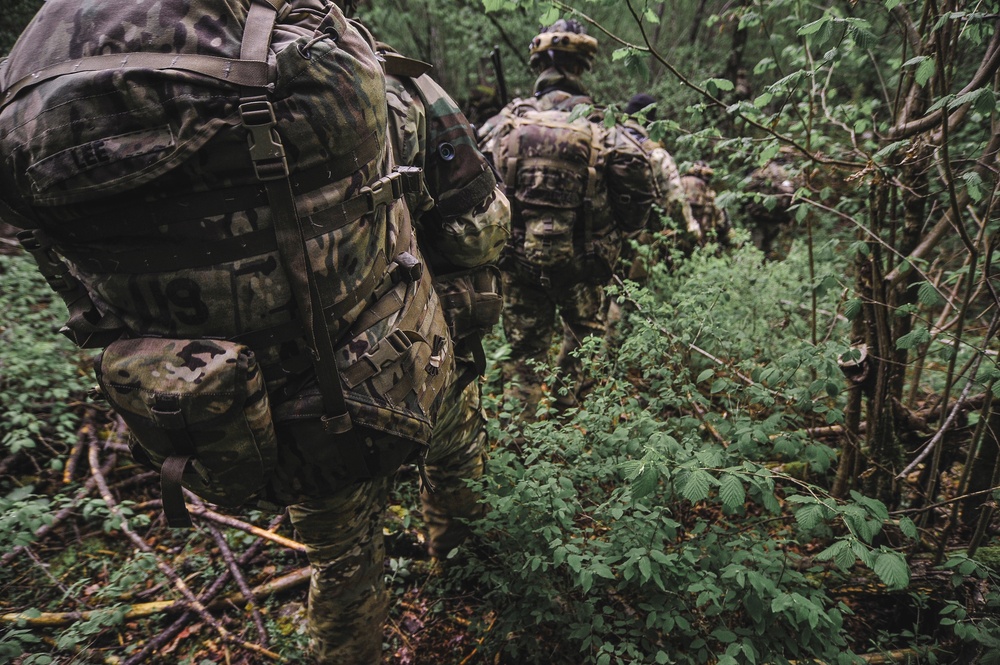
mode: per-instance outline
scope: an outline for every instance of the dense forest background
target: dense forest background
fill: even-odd
[[[532,94],[526,47],[539,26],[572,14],[601,42],[601,52],[587,80],[609,123],[620,119],[625,100],[642,90],[658,99],[656,120],[641,118],[685,170],[698,159],[712,165],[718,201],[733,221],[735,246],[681,252],[665,233],[635,252],[656,262],[644,286],[624,280],[613,289],[626,314],[615,346],[591,339],[582,354],[595,386],[580,407],[565,416],[522,425],[524,405],[505,403],[495,368],[487,375],[484,393],[494,448],[482,489],[491,508],[475,542],[442,567],[424,558],[413,470],[403,470],[387,520],[389,582],[396,601],[385,635],[387,660],[394,663],[1000,663],[1000,476],[998,202],[1000,3],[996,0],[775,0],[576,0],[380,0],[362,5],[358,14],[383,42],[434,65],[434,75],[479,123],[498,99],[496,51],[509,97]],[[223,515],[195,505],[196,531],[170,531],[161,521],[155,480],[129,461],[120,422],[99,403],[88,400],[89,360],[54,333],[66,312],[7,232],[0,239],[0,588],[0,663],[254,663],[295,658],[301,647],[306,562],[287,523],[272,514]],[[6,51],[40,2],[8,0],[0,17],[0,52]],[[761,188],[752,175],[773,167],[792,189]],[[509,352],[499,329],[487,344],[494,363]]]

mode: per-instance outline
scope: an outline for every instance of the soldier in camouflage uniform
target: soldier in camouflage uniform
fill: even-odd
[[[604,161],[602,176],[582,176],[587,187],[596,187],[602,200],[577,215],[571,261],[553,270],[541,269],[526,248],[531,232],[524,215],[541,198],[547,198],[550,207],[535,208],[536,219],[555,228],[545,214],[563,215],[569,204],[558,201],[560,185],[553,187],[552,182],[579,183],[575,176],[558,173],[559,166],[549,167],[537,161],[531,174],[510,173],[511,163],[529,162],[542,149],[531,146],[510,147],[525,124],[531,125],[533,117],[553,119],[561,123],[577,105],[594,105],[580,77],[590,68],[598,44],[576,21],[560,19],[532,40],[530,47],[530,65],[539,72],[531,100],[515,100],[480,129],[480,143],[502,173],[513,208],[512,235],[502,262],[504,285],[504,330],[511,347],[511,358],[502,365],[506,395],[526,406],[524,418],[532,419],[540,403],[563,408],[577,403],[582,382],[579,361],[571,355],[585,337],[605,334],[603,288],[621,249],[621,234],[636,232],[645,226],[653,200],[654,188],[648,159],[636,140],[619,126],[608,129],[602,144],[591,148],[591,163]],[[544,365],[555,335],[563,337],[556,364],[563,385],[546,393],[537,365]],[[580,241],[592,224],[602,226],[604,235],[589,248]],[[599,132],[600,116],[593,114],[591,134]],[[545,131],[548,120],[540,119],[535,126],[539,134]],[[539,253],[545,252],[546,242],[533,243]],[[591,222],[582,218],[592,214]]]
[[[789,210],[797,185],[796,179],[790,173],[791,154],[784,148],[778,156],[763,166],[753,170],[746,180],[745,191],[749,194],[743,208],[745,223],[751,230],[751,242],[769,259],[781,259],[786,255],[789,248],[794,219]]]
[[[700,160],[693,163],[680,178],[686,200],[690,207],[698,228],[701,246],[713,242],[724,248],[729,247],[731,243],[730,235],[731,227],[728,214],[716,204],[716,193],[710,184],[715,171],[705,162]]]

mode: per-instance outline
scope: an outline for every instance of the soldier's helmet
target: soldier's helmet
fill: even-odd
[[[540,69],[551,66],[581,71],[590,69],[598,47],[598,42],[594,37],[587,35],[585,27],[574,19],[559,19],[533,38],[529,46],[529,63],[533,68]]]

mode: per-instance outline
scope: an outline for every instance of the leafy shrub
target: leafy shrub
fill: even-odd
[[[76,439],[76,427],[79,421],[77,406],[92,383],[86,355],[56,332],[67,315],[65,306],[49,289],[30,257],[23,255],[0,255],[0,311],[5,312],[5,322],[0,328],[0,408],[4,412],[0,424],[0,452],[11,453],[45,447],[59,451]]]

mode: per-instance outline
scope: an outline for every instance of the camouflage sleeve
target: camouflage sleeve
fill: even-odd
[[[606,164],[606,175],[610,203],[615,219],[622,229],[627,232],[641,229],[647,222],[654,199],[656,188],[649,159],[638,143],[619,127],[609,133],[609,152]]]
[[[439,272],[474,267],[494,262],[498,257],[510,233],[510,206],[498,182],[491,164],[479,149],[471,125],[452,98],[427,75],[408,80],[411,98],[424,110],[426,132],[422,137],[419,131],[411,132],[421,144],[403,152],[420,159],[411,165],[423,166],[426,192],[433,204],[428,208],[423,201],[418,222],[432,267]]]

